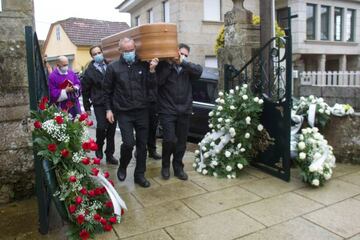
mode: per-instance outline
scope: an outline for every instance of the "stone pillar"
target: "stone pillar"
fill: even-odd
[[[346,55],[342,55],[340,56],[339,65],[339,71],[347,71],[347,57]]]
[[[25,25],[34,26],[33,0],[2,0],[2,10],[0,13],[0,111],[0,127],[1,131],[0,146],[0,203],[4,203],[32,195],[34,191],[34,169],[29,118],[29,102],[26,57],[26,49],[24,33]]]
[[[330,41],[334,41],[334,33],[335,35],[334,30],[334,6],[330,6],[330,15],[329,30],[329,36],[330,34],[329,39]]]
[[[326,67],[326,55],[324,54],[322,54],[318,56],[318,58],[317,71],[324,72]]]
[[[342,25],[342,41],[345,42],[346,42],[347,28],[346,30],[347,23],[347,19],[346,15],[347,11],[347,8],[343,8],[342,16],[343,20]]]
[[[321,40],[321,5],[316,5],[315,16],[315,40]]]
[[[260,46],[259,40],[260,38],[259,34],[260,34],[259,27],[252,24],[252,13],[244,8],[244,0],[233,0],[233,9],[225,14],[225,44],[224,48],[218,50],[218,63],[220,76],[219,83],[219,89],[224,89],[224,64],[229,64],[233,65],[236,69],[240,69],[246,62],[250,60],[253,54]]]

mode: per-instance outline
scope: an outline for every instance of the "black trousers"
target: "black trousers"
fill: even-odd
[[[120,164],[119,168],[126,169],[132,158],[132,152],[135,145],[136,147],[136,166],[134,174],[134,177],[144,176],[146,169],[146,156],[147,154],[146,147],[148,136],[148,109],[139,109],[127,111],[119,112],[116,115],[121,133],[122,139],[121,149]],[[133,135],[135,130],[135,136]]]
[[[156,133],[159,121],[158,111],[157,104],[156,102],[153,102],[149,103],[149,131],[147,145],[149,152],[152,151],[156,151]]]
[[[114,140],[116,129],[116,123],[115,121],[112,125],[106,118],[106,110],[104,106],[94,106],[94,110],[97,123],[96,130],[96,142],[100,150],[101,149],[102,149],[106,138],[106,146],[105,155],[107,156],[111,156],[114,154],[115,148],[115,138]]]
[[[160,122],[163,129],[162,158],[162,168],[170,168],[170,159],[173,154],[173,168],[175,173],[183,169],[184,165],[182,161],[184,155],[186,150],[186,146],[189,126],[189,119],[190,115],[188,114],[177,115],[167,114],[160,114]]]

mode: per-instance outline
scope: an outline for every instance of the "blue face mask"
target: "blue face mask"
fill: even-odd
[[[94,61],[97,63],[102,63],[104,59],[103,54],[98,54],[94,56]]]
[[[123,52],[123,57],[126,62],[131,64],[132,63],[135,61],[135,51],[130,51],[132,52]]]

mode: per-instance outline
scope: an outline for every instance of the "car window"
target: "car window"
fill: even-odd
[[[195,101],[207,103],[214,103],[216,98],[217,98],[217,84],[213,82],[201,81],[202,80],[193,82],[193,101]]]

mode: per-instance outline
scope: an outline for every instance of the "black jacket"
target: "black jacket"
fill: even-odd
[[[148,104],[148,89],[155,88],[156,86],[156,73],[149,73],[149,64],[145,62],[141,62],[137,57],[134,63],[129,66],[121,56],[119,60],[115,61],[108,65],[105,76],[104,87],[104,94],[105,106],[107,110],[112,110],[113,112],[126,111],[137,109],[147,108]]]
[[[192,81],[198,80],[202,73],[202,68],[200,65],[188,62],[182,62],[180,65],[182,68],[180,72],[178,73],[174,65],[164,61],[160,63],[157,68],[158,80],[158,99],[159,113],[172,114],[191,114],[192,110]]]
[[[104,78],[104,74],[94,66],[94,61],[91,61],[85,71],[81,80],[83,103],[83,104],[85,111],[90,111],[90,109],[91,105],[98,106],[103,106],[104,104],[104,95],[103,88]]]

